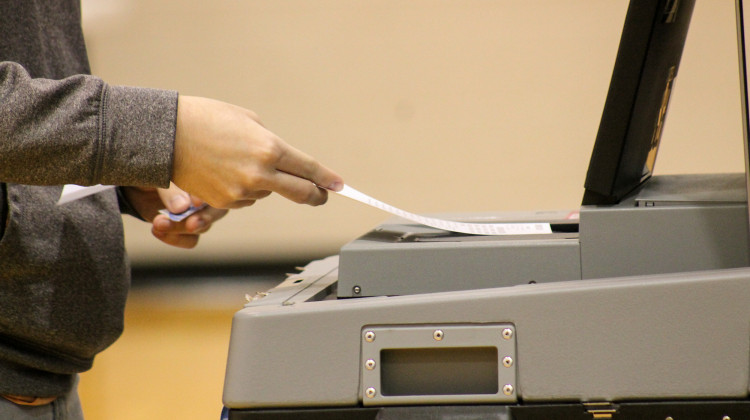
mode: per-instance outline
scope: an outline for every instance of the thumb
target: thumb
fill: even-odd
[[[199,203],[193,203],[193,200],[189,194],[178,187],[174,183],[170,183],[169,189],[159,189],[158,192],[161,200],[166,207],[166,209],[172,213],[178,214],[184,212],[190,208],[191,204],[201,204]],[[196,199],[195,201],[201,201]]]

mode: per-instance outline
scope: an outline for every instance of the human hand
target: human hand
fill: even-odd
[[[203,201],[186,193],[173,184],[167,189],[144,188],[138,187],[123,187],[123,193],[133,208],[146,220],[152,223],[152,234],[160,240],[170,245],[182,248],[192,248],[197,245],[200,235],[209,230],[213,223],[224,216],[229,210],[207,207],[191,215],[180,222],[174,222],[158,211],[165,208],[171,212],[177,214],[184,212],[192,205],[197,206],[203,205]]]
[[[343,186],[342,178],[313,158],[292,147],[264,127],[253,112],[227,103],[204,98],[180,96],[179,100],[172,180],[176,185],[193,195],[201,197],[214,208],[236,208],[246,206],[275,192],[295,202],[313,205],[324,204],[327,199],[327,188],[338,192]]]

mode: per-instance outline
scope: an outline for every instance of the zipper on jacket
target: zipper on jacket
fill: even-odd
[[[0,241],[4,236],[5,230],[8,223],[8,202],[5,183],[0,183]]]

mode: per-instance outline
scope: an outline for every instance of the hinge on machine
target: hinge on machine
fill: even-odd
[[[591,414],[593,419],[613,419],[613,415],[617,413],[617,406],[609,402],[590,402],[583,404],[588,414]]]

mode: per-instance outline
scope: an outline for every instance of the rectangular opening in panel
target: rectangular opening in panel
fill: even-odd
[[[428,348],[382,349],[380,355],[380,370],[382,395],[387,396],[431,395],[463,395],[496,394],[498,390],[498,355],[496,347],[457,347],[455,348]]]

